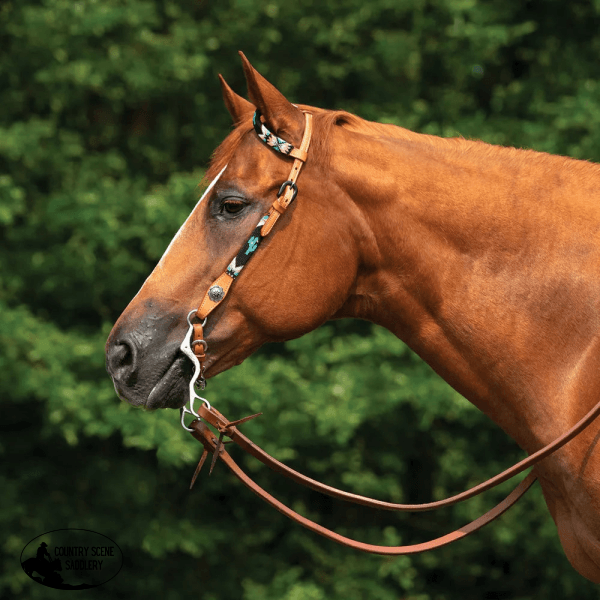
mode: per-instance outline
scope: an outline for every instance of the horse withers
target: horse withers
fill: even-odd
[[[120,397],[137,406],[179,408],[186,402],[192,365],[179,349],[188,329],[187,315],[200,304],[246,242],[250,243],[261,216],[269,214],[282,182],[290,176],[290,161],[279,141],[299,149],[306,130],[305,112],[312,114],[313,140],[299,179],[299,195],[256,250],[238,280],[232,275],[231,290],[216,301],[202,332],[208,346],[202,373],[209,378],[240,363],[266,342],[289,340],[311,331],[329,319],[355,317],[378,323],[396,334],[452,386],[494,420],[530,455],[564,433],[597,403],[600,380],[600,166],[588,162],[461,139],[446,139],[414,133],[396,126],[368,122],[348,113],[292,104],[242,57],[251,103],[238,96],[222,81],[225,102],[236,127],[216,150],[206,178],[213,183],[172,242],[159,263],[114,326],[106,345],[107,367]],[[595,423],[535,468],[568,559],[583,576],[600,584],[600,455],[596,450],[600,425]]]

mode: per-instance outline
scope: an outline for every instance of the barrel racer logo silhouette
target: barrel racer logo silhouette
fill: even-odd
[[[80,529],[63,529],[49,532],[36,537],[27,544],[21,554],[21,565],[26,574],[36,582],[47,587],[65,590],[87,589],[97,587],[113,579],[121,569],[123,561],[122,553],[118,545],[108,537],[93,531]]]

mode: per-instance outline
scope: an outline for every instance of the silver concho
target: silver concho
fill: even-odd
[[[224,296],[224,291],[222,287],[218,285],[213,285],[208,292],[209,299],[214,302],[218,302],[222,300]]]

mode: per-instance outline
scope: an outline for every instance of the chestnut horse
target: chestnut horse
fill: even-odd
[[[235,94],[222,79],[225,103],[234,120],[235,128],[217,149],[206,177],[216,183],[198,204],[146,282],[114,326],[107,343],[107,367],[121,399],[150,408],[183,406],[192,365],[179,349],[187,330],[186,315],[202,301],[208,287],[237,253],[273,201],[290,168],[290,159],[267,148],[253,130],[252,116],[257,108],[272,131],[298,148],[304,134],[304,110],[313,114],[313,141],[299,181],[300,192],[223,301],[210,316],[204,330],[208,346],[205,375],[209,378],[240,363],[266,342],[289,340],[311,331],[329,319],[354,317],[380,324],[398,336],[451,385],[502,427],[527,453],[533,453],[565,432],[600,400],[600,166],[568,158],[461,139],[443,139],[361,119],[348,113],[293,105],[242,57],[251,103]],[[594,422],[579,436],[534,468],[569,561],[583,576],[600,584],[600,453],[595,451],[600,432],[600,423]]]

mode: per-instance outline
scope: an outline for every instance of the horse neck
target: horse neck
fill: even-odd
[[[597,398],[582,399],[576,372],[597,371],[595,345],[598,337],[600,302],[595,279],[600,263],[597,240],[600,216],[594,203],[587,201],[600,187],[600,172],[595,165],[554,156],[460,140],[443,140],[406,132],[397,137],[373,136],[337,128],[332,166],[333,177],[352,199],[362,215],[362,240],[373,238],[375,242],[361,262],[354,292],[337,315],[365,318],[386,327],[404,341],[456,389],[498,423],[524,448],[531,452],[552,440],[575,422],[586,405],[593,406]]]

